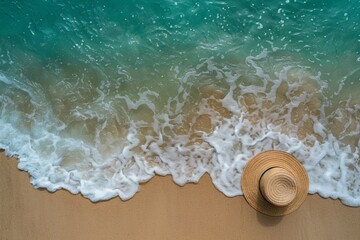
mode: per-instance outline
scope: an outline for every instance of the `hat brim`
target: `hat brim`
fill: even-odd
[[[299,208],[306,198],[308,193],[309,185],[309,180],[306,171],[300,162],[294,157],[286,152],[275,150],[269,150],[261,153],[257,155],[248,162],[244,170],[241,181],[241,185],[244,196],[247,202],[255,209],[260,212],[270,216],[281,216],[289,214]],[[275,206],[266,200],[261,193],[259,185],[262,175],[268,170],[276,167],[280,167],[290,172],[294,177],[297,187],[296,195],[293,201],[287,206]]]

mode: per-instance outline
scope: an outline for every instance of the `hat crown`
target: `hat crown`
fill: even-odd
[[[266,171],[261,177],[260,181],[260,185],[259,185],[261,193],[266,200],[273,205],[281,207],[289,205],[295,199],[297,192],[297,186],[295,178],[290,172],[285,169],[278,167],[274,167],[276,168],[271,168]]]

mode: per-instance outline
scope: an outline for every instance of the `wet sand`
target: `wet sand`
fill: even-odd
[[[105,202],[93,203],[79,195],[73,195],[63,190],[51,193],[45,190],[34,189],[29,182],[28,173],[17,170],[17,159],[7,158],[2,151],[0,157],[0,239],[106,239],[255,239],[344,239],[351,240],[360,239],[360,208],[353,208],[342,205],[338,200],[322,199],[317,195],[309,196],[300,208],[290,215],[280,218],[266,216],[258,213],[249,206],[243,197],[228,198],[214,188],[208,176],[204,176],[198,184],[190,184],[180,187],[173,183],[170,177],[156,177],[141,186],[140,191],[135,197],[125,202],[117,198]]]

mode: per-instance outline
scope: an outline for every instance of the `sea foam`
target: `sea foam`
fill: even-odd
[[[319,193],[322,197],[340,198],[343,203],[352,206],[360,206],[359,151],[359,102],[347,102],[337,108],[329,104],[329,99],[323,94],[328,85],[319,73],[313,74],[308,67],[276,65],[270,70],[263,66],[263,61],[269,58],[269,53],[265,48],[260,54],[246,57],[244,65],[230,70],[219,66],[211,59],[207,59],[182,75],[177,67],[173,69],[174,78],[178,80],[177,93],[170,97],[164,106],[159,107],[154,102],[160,93],[144,88],[134,97],[124,94],[115,94],[112,99],[100,93],[93,106],[78,107],[69,114],[68,122],[59,119],[48,104],[40,104],[39,97],[33,98],[35,86],[26,85],[26,95],[22,87],[2,74],[0,82],[23,92],[32,103],[26,111],[20,108],[11,95],[1,97],[0,148],[5,149],[7,154],[17,156],[19,160],[18,168],[29,172],[33,186],[55,191],[64,187],[72,193],[80,193],[94,202],[118,196],[125,200],[131,198],[139,189],[139,183],[146,182],[154,176],[171,174],[175,183],[183,185],[189,182],[198,182],[203,174],[209,173],[216,188],[228,196],[242,195],[240,179],[246,163],[255,155],[265,150],[274,149],[286,151],[299,159],[309,174],[310,184],[309,193]],[[122,105],[128,115],[126,120],[111,112],[116,101],[116,107]],[[198,83],[190,79],[216,78],[218,82]],[[339,133],[336,121],[348,121]],[[356,140],[349,143],[345,140],[347,135],[352,135]],[[75,127],[69,127],[76,121]]]

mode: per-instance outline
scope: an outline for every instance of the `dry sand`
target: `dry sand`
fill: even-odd
[[[141,186],[140,192],[133,198],[125,202],[117,198],[112,200],[98,203],[93,203],[79,195],[73,195],[66,191],[58,191],[52,194],[45,190],[34,189],[29,182],[29,177],[27,173],[18,170],[16,159],[6,157],[2,151],[0,155],[0,239],[34,239],[38,240],[65,239],[210,239],[322,239],[330,240],[335,239],[360,240],[360,208],[352,208],[342,205],[339,201],[328,199],[323,199],[316,195],[308,197],[300,209],[289,215],[281,218],[264,216],[252,209],[242,197],[228,198],[214,188],[208,176],[204,176],[198,184],[189,184],[183,187],[179,187],[173,183],[170,177],[155,177],[149,182]]]

